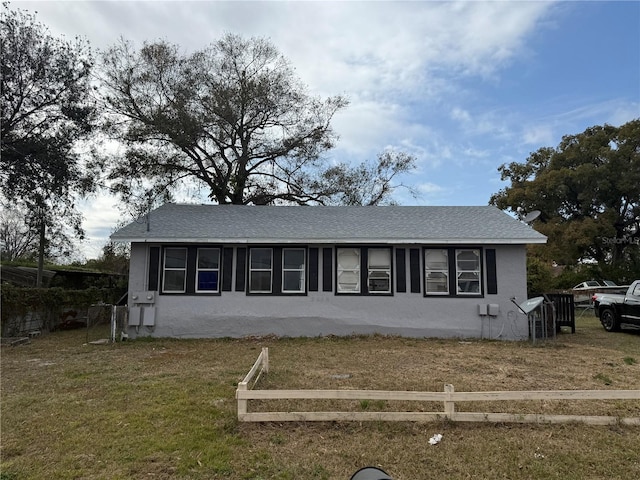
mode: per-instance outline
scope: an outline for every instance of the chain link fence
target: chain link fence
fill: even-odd
[[[87,314],[87,343],[107,343],[120,341],[126,336],[127,316],[127,306],[116,306],[108,304],[100,304],[89,307]]]

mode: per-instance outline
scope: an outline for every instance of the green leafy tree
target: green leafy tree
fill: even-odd
[[[146,43],[138,52],[125,40],[104,52],[101,78],[109,119],[105,126],[112,137],[124,142],[127,154],[107,161],[105,169],[113,188],[130,202],[137,196],[149,199],[170,194],[188,185],[203,188],[209,199],[220,204],[334,203],[349,189],[376,184],[376,195],[342,200],[379,202],[388,201],[398,176],[412,168],[413,163],[395,152],[380,156],[379,165],[354,167],[343,164],[328,166],[322,154],[333,146],[336,138],[330,124],[335,114],[347,106],[347,100],[340,95],[322,99],[309,95],[289,63],[269,41],[257,38],[246,39],[230,33],[208,47],[189,55],[182,53],[181,47],[164,42]]]
[[[93,187],[92,176],[85,174],[78,149],[78,141],[85,138],[91,133],[95,110],[90,101],[90,73],[93,61],[88,44],[80,39],[69,41],[51,36],[46,26],[37,22],[34,15],[20,10],[12,10],[4,3],[0,22],[1,60],[1,126],[0,187],[7,202],[24,204],[29,214],[29,219],[38,222],[41,262],[46,250],[46,228],[63,223],[72,228],[78,236],[82,236],[81,217],[75,208],[75,194],[89,192]]]
[[[548,291],[553,285],[553,276],[551,266],[539,257],[531,255],[527,255],[527,291],[529,296],[538,295]]]
[[[628,265],[639,265],[640,247],[637,243],[640,238],[640,120],[636,119],[618,127],[608,125],[591,127],[579,134],[565,136],[556,148],[545,147],[533,152],[525,163],[510,163],[499,167],[502,179],[510,181],[510,185],[491,197],[491,203],[502,209],[516,213],[540,210],[542,214],[535,224],[536,229],[549,237],[548,246],[537,249],[537,254],[561,264],[570,265],[586,260],[596,260],[601,267],[627,272],[619,275],[639,275],[640,271],[628,271]]]
[[[98,258],[89,260],[83,265],[102,272],[122,274],[128,274],[129,270],[130,250],[130,246],[127,244],[108,242],[102,249],[102,253]]]

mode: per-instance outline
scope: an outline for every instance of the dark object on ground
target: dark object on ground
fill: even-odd
[[[373,467],[366,467],[359,470],[352,476],[350,480],[393,480],[387,473],[380,469]]]

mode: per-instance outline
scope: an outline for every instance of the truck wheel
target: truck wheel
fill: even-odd
[[[618,320],[613,310],[611,309],[603,309],[600,314],[600,320],[603,326],[606,331],[610,332],[619,331],[620,327]]]

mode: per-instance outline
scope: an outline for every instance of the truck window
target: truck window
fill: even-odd
[[[638,283],[634,288],[633,292],[632,293],[633,296],[640,296],[640,283]]]

